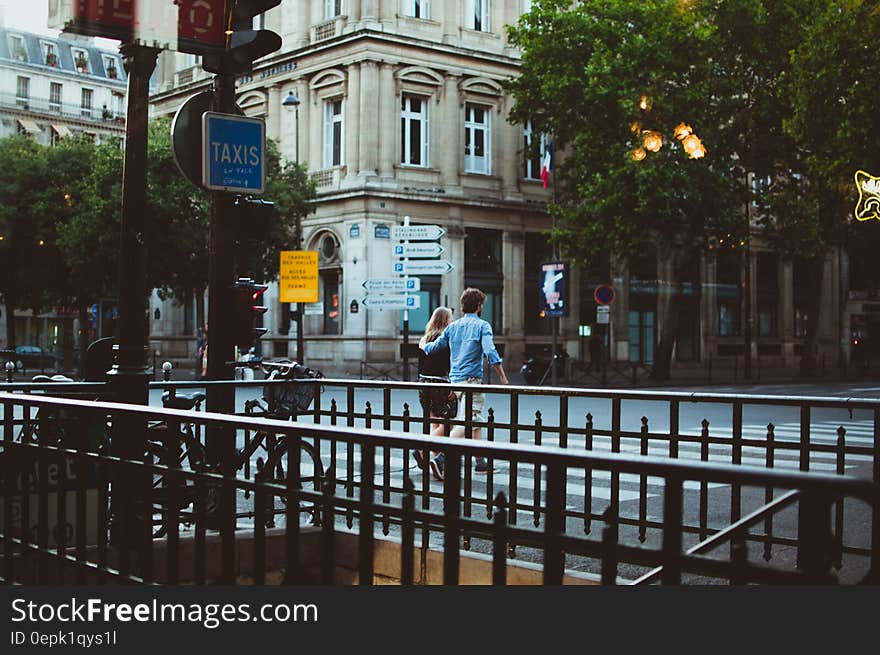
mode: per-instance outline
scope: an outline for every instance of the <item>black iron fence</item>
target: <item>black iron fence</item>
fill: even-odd
[[[359,581],[372,581],[374,538],[390,535],[400,542],[400,582],[412,583],[414,549],[442,548],[444,584],[456,584],[466,550],[491,554],[495,582],[503,582],[512,556],[542,563],[545,583],[559,583],[566,569],[593,572],[601,582],[639,581],[822,582],[869,579],[878,547],[877,446],[840,443],[831,449],[810,439],[811,413],[828,407],[871,413],[876,431],[880,410],[876,401],[541,389],[541,401],[558,403],[557,421],[519,421],[520,411],[536,390],[503,387],[467,388],[465,406],[471,408],[473,391],[491,391],[484,421],[459,422],[468,433],[481,428],[484,441],[423,436],[427,424],[409,409],[417,384],[322,381],[323,390],[296,423],[249,416],[222,416],[199,412],[114,405],[89,399],[102,385],[51,386],[52,393],[80,394],[76,399],[51,398],[37,393],[3,393],[3,579],[8,582],[89,581],[236,582],[242,546],[235,527],[250,534],[251,579],[260,584],[276,569],[284,582],[334,581],[339,537],[347,528],[357,533]],[[801,440],[751,439],[743,434],[744,406],[796,407],[801,423]],[[733,414],[730,434],[689,434],[679,429],[683,403],[725,403]],[[121,415],[143,417],[146,441],[160,450],[146,448],[142,462],[113,457],[112,440],[143,437],[112,432]],[[669,420],[664,431],[625,430],[627,401],[665,402]],[[610,428],[599,427],[589,415],[582,426],[571,424],[571,404],[584,397],[610,403]],[[206,431],[221,429],[236,435],[236,455],[214,460],[208,447],[197,453]],[[447,467],[441,483],[410,465],[415,448],[444,453]],[[776,454],[794,448],[801,470],[780,470]],[[764,468],[742,464],[744,450],[757,447],[766,454]],[[817,456],[830,454],[837,462],[831,474],[813,472]],[[841,475],[850,461],[869,466],[867,479]],[[471,465],[475,457],[489,458],[486,476],[475,475]],[[302,555],[317,533],[317,558],[309,563]],[[729,464],[710,459],[713,448],[730,454]],[[698,447],[698,459],[685,458],[685,444]],[[508,403],[504,421],[495,418],[502,399]],[[7,385],[17,391],[37,391],[36,385]],[[164,440],[147,427],[165,426]]]

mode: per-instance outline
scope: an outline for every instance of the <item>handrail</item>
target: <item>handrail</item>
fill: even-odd
[[[805,486],[836,495],[849,495],[873,503],[879,490],[872,482],[848,476],[790,470],[766,469],[743,464],[736,465],[688,460],[672,460],[655,456],[573,450],[544,445],[539,447],[520,443],[504,443],[427,435],[359,427],[312,424],[265,418],[243,417],[204,411],[179,410],[101,401],[89,402],[86,406],[79,400],[48,396],[18,395],[0,391],[0,402],[42,407],[64,407],[92,412],[123,413],[142,416],[145,421],[166,419],[234,429],[259,429],[280,434],[295,433],[301,437],[329,438],[397,449],[429,449],[439,451],[455,450],[465,455],[513,459],[535,465],[597,469],[665,477],[675,479],[788,488]]]
[[[775,499],[771,502],[759,508],[686,551],[685,556],[701,554],[710,550],[726,542],[738,532],[749,527],[768,516],[793,504],[800,496],[800,490],[792,490]],[[629,583],[633,586],[650,583],[661,575],[664,568],[662,565]]]

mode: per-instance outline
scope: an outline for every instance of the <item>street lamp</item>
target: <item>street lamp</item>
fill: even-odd
[[[300,101],[298,97],[290,90],[287,96],[282,103],[288,110],[293,109],[295,113],[295,163],[297,167],[297,175],[299,171],[299,109]],[[297,302],[297,307],[295,311],[294,318],[297,329],[297,341],[296,360],[301,363],[304,361],[303,308],[301,302]],[[302,228],[300,212],[297,207],[295,219],[295,250],[301,250],[302,246]]]

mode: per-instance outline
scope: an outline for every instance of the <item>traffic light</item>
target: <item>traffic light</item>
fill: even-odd
[[[255,319],[259,318],[266,312],[268,308],[259,304],[262,295],[268,289],[268,285],[255,283],[252,278],[239,278],[233,286],[232,332],[234,345],[236,345],[241,349],[246,349],[252,346],[255,341],[269,331],[263,327],[254,327]]]
[[[235,209],[234,216],[234,229],[237,241],[241,243],[248,242],[266,243],[269,239],[274,213],[274,203],[250,196],[236,196],[233,203]]]
[[[223,53],[206,53],[203,57],[203,68],[208,72],[227,74],[238,74],[252,71],[254,60],[276,51],[281,47],[281,38],[277,33],[267,30],[253,30],[253,18],[280,4],[281,0],[232,0],[226,3],[225,25],[226,47]]]

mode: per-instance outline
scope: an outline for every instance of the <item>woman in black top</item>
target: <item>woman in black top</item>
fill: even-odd
[[[432,383],[447,382],[450,368],[450,349],[443,349],[429,356],[423,350],[425,344],[432,342],[438,338],[443,331],[452,321],[452,311],[445,307],[438,307],[434,311],[426,326],[424,335],[420,341],[419,359],[418,366],[419,380]],[[441,389],[420,389],[419,398],[424,415],[433,418],[444,418],[444,413],[450,394]],[[432,421],[430,433],[433,436],[446,436],[446,424]],[[420,467],[424,468],[424,451],[415,450],[414,456]]]

